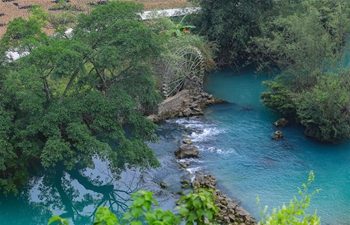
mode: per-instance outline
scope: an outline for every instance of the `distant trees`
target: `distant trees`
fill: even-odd
[[[259,71],[272,72],[280,74],[272,81],[264,83],[269,90],[261,94],[264,105],[288,118],[300,123],[306,127],[306,134],[322,141],[337,141],[350,138],[349,132],[350,122],[345,113],[349,111],[348,98],[340,97],[349,93],[347,86],[349,73],[345,68],[349,66],[344,61],[348,56],[348,36],[350,32],[350,2],[345,0],[336,1],[330,0],[310,0],[275,1],[263,0],[239,1],[213,1],[191,0],[203,8],[195,18],[195,24],[199,32],[218,44],[219,50],[217,56],[218,64],[233,65],[238,62],[238,67],[253,63]]]
[[[189,1],[202,7],[198,14],[194,16],[194,24],[197,28],[196,30],[199,34],[207,37],[209,41],[215,42],[218,46],[218,50],[216,60],[219,65],[225,65],[229,64],[238,66],[244,64],[249,57],[248,45],[251,37],[254,37],[260,34],[260,30],[259,23],[264,16],[271,8],[274,1],[270,0],[247,0],[243,1],[239,0],[191,0]]]
[[[349,54],[347,39],[350,29],[349,25],[350,19],[349,13],[350,5],[349,1],[335,1],[325,0],[321,1],[300,1],[299,5],[281,1],[276,5],[275,16],[261,23],[262,36],[252,38],[252,43],[256,47],[254,51],[258,52],[261,68],[278,68],[280,73],[273,82],[264,83],[270,90],[261,94],[263,103],[274,111],[299,122],[306,127],[305,134],[318,140],[335,142],[350,138],[350,119],[347,115],[350,109],[349,100],[350,93],[348,88],[349,74],[345,60]],[[278,13],[278,9],[289,8],[289,12]]]
[[[98,157],[107,162],[116,176],[125,169],[134,166],[144,168],[160,166],[153,152],[145,142],[156,140],[154,124],[143,116],[144,109],[156,106],[161,96],[155,91],[155,82],[151,75],[150,60],[158,58],[162,50],[161,39],[144,24],[136,13],[142,11],[142,6],[134,3],[112,2],[97,8],[88,15],[81,15],[75,28],[73,39],[63,38],[60,34],[50,38],[40,30],[43,23],[39,20],[16,19],[10,23],[7,32],[1,40],[2,59],[0,98],[0,187],[5,193],[12,192],[16,193],[19,186],[29,179],[29,169],[33,164],[49,168],[61,165],[68,169],[94,167],[93,157]],[[28,51],[29,55],[11,63],[4,55],[6,50]]]

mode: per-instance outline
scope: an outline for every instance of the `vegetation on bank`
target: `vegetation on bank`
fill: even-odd
[[[157,140],[155,133],[156,125],[146,118],[145,114],[152,112],[162,98],[157,89],[161,83],[162,68],[171,60],[180,60],[171,56],[178,47],[190,45],[202,49],[208,69],[213,66],[211,49],[203,39],[195,35],[171,35],[170,29],[178,29],[183,33],[183,28],[167,19],[160,19],[147,24],[143,22],[138,14],[142,12],[142,5],[136,3],[115,1],[98,7],[88,15],[80,14],[74,21],[74,33],[71,37],[65,34],[65,26],[58,23],[55,35],[49,36],[41,30],[48,24],[57,24],[56,20],[39,7],[32,7],[32,13],[28,20],[17,18],[10,22],[6,33],[0,41],[1,62],[0,115],[1,126],[0,149],[2,156],[0,160],[0,189],[5,193],[17,193],[19,187],[27,182],[31,175],[31,168],[43,167],[54,171],[58,168],[72,170],[82,170],[95,167],[93,158],[97,157],[109,163],[109,167],[116,177],[127,168],[137,167],[142,169],[160,166],[153,151],[145,142]],[[6,51],[15,51],[26,56],[14,61],[6,57]]]
[[[153,193],[142,190],[135,193],[131,196],[134,200],[127,211],[119,218],[106,207],[99,207],[96,212],[93,225],[101,224],[106,225],[118,225],[122,224],[139,225],[145,224],[154,225],[173,225],[182,224],[191,225],[196,224],[200,225],[209,224],[219,224],[218,221],[221,217],[219,209],[215,204],[215,190],[202,188],[198,188],[193,192],[182,197],[178,203],[178,206],[171,210],[164,210],[160,208],[153,208],[158,206],[158,202],[153,197]],[[274,208],[271,213],[267,213],[267,206],[262,210],[259,197],[257,199],[262,219],[258,224],[261,225],[279,225],[283,224],[287,225],[291,224],[296,225],[318,225],[322,222],[316,214],[316,210],[313,214],[306,214],[305,210],[308,208],[312,196],[320,191],[317,188],[313,193],[308,193],[309,188],[315,177],[313,171],[310,171],[307,184],[302,185],[303,189],[299,189],[300,200],[295,196],[287,207],[284,203],[280,208]],[[68,225],[70,221],[59,216],[52,216],[47,224],[50,225],[56,222],[61,225]]]
[[[349,82],[350,76],[348,68],[349,43],[348,38],[350,31],[350,2],[346,0],[335,1],[331,0],[299,0],[285,1],[263,0],[234,1],[224,0],[215,1],[191,0],[203,8],[194,19],[194,24],[201,35],[208,37],[212,41],[216,41],[218,45],[217,61],[222,64],[239,65],[253,64],[259,71],[279,73],[273,81],[263,83],[269,90],[261,94],[261,98],[264,105],[282,116],[305,126],[305,134],[320,141],[337,142],[350,139],[350,117]]]

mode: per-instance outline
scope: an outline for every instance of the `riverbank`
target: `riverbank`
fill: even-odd
[[[188,138],[191,134],[182,134],[183,139],[178,141],[184,144],[174,151],[180,169],[184,174],[180,177],[188,177],[181,180],[182,188],[186,190],[190,187],[196,192],[199,188],[203,188],[214,189],[215,204],[219,209],[219,223],[236,225],[240,224],[251,225],[256,224],[255,218],[239,204],[239,201],[232,199],[216,188],[217,180],[213,175],[204,173],[196,170],[194,177],[187,169],[191,163],[191,159],[198,158],[200,153],[198,149],[195,145],[192,145],[192,140]],[[204,108],[211,105],[229,103],[225,100],[216,98],[206,92],[202,92],[194,94],[190,94],[188,90],[183,90],[171,98],[165,100],[159,105],[157,114],[150,115],[148,118],[155,122],[160,122],[168,119],[181,118],[183,117],[190,121],[192,117],[196,118],[200,115],[204,114]],[[167,187],[167,183],[161,180],[160,185],[163,189]],[[177,192],[183,194],[184,190]]]

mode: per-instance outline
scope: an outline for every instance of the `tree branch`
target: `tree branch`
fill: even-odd
[[[79,72],[79,71],[78,67],[74,72],[72,76],[71,77],[71,78],[64,91],[64,92],[61,97],[59,101],[60,104],[65,98],[68,91],[72,85],[74,81],[74,80],[77,76]]]

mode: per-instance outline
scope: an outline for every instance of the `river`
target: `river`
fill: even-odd
[[[270,209],[287,202],[296,195],[301,184],[306,182],[309,173],[312,169],[317,177],[310,189],[319,188],[323,190],[312,198],[309,212],[316,210],[323,224],[342,225],[350,224],[350,142],[336,145],[318,143],[304,136],[302,127],[293,125],[281,129],[285,136],[283,140],[271,140],[270,136],[277,130],[272,124],[279,117],[263,107],[259,99],[260,92],[264,89],[260,83],[268,77],[260,76],[256,77],[254,73],[248,71],[236,76],[231,70],[224,70],[212,75],[205,89],[216,97],[228,100],[230,104],[223,104],[207,107],[204,116],[190,119],[183,118],[170,120],[160,124],[158,129],[159,141],[151,144],[163,166],[143,173],[134,169],[122,174],[120,180],[110,174],[105,163],[95,159],[97,165],[94,170],[87,170],[83,172],[89,179],[80,176],[75,171],[59,174],[48,171],[41,171],[37,178],[29,182],[27,186],[22,188],[20,194],[15,196],[0,197],[0,224],[46,224],[49,217],[53,214],[60,214],[69,218],[71,224],[80,225],[90,223],[96,206],[103,205],[119,210],[125,209],[130,202],[128,197],[130,193],[140,188],[154,191],[162,207],[172,208],[178,192],[181,188],[179,180],[197,171],[210,171],[219,181],[218,188],[231,197],[236,199],[259,220],[259,212],[255,197],[260,196],[262,205],[268,205]],[[187,171],[180,171],[172,152],[180,145],[183,138],[190,139],[200,149],[199,158],[191,161]],[[159,188],[160,181],[165,181],[169,186],[166,190]]]

